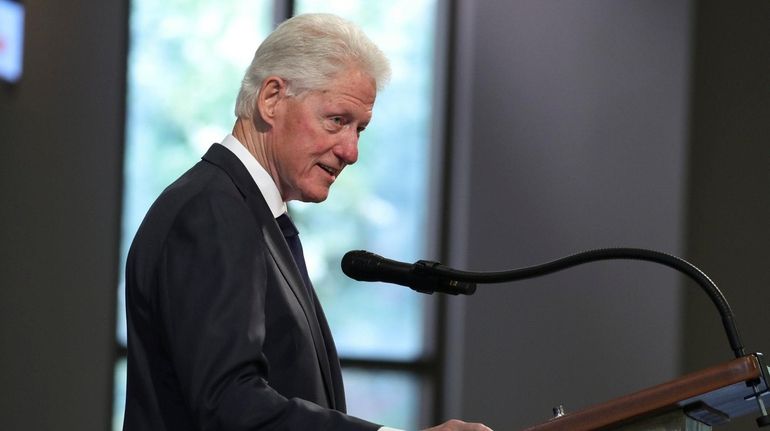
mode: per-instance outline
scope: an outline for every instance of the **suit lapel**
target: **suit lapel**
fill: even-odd
[[[333,386],[332,372],[327,354],[320,321],[316,313],[313,299],[309,297],[308,293],[290,250],[267,204],[253,179],[240,161],[231,151],[220,145],[215,144],[204,154],[203,159],[223,169],[230,177],[245,199],[255,218],[263,234],[268,249],[276,264],[298,301],[306,317],[311,334],[324,381],[324,385],[330,406],[336,409],[335,392]]]

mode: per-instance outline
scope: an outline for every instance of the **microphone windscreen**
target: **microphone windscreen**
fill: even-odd
[[[375,281],[372,277],[373,271],[377,266],[376,262],[380,256],[363,250],[353,250],[346,253],[343,257],[341,263],[341,269],[346,276],[359,281]]]

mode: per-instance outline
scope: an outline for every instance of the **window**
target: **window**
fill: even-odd
[[[425,322],[431,320],[429,298],[399,286],[363,284],[345,278],[339,269],[340,257],[350,249],[366,249],[395,259],[411,261],[424,257],[428,248],[426,230],[432,112],[433,57],[436,11],[436,0],[401,0],[385,2],[295,0],[295,12],[332,12],[358,23],[390,58],[394,76],[386,89],[378,94],[373,121],[361,137],[359,162],[343,174],[332,189],[329,199],[321,205],[290,204],[291,211],[299,226],[309,271],[327,314],[343,364],[350,414],[409,430],[425,423],[425,406],[432,394],[434,354]],[[166,186],[197,161],[211,143],[220,141],[231,129],[234,119],[232,111],[241,77],[258,44],[272,28],[274,12],[285,2],[242,0],[190,0],[183,2],[131,1],[122,249],[122,265],[134,234],[149,205]],[[119,295],[118,349],[120,356],[115,373],[115,429],[121,429],[125,381],[125,328],[122,286]]]

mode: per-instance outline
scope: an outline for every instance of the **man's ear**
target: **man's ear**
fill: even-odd
[[[256,110],[260,118],[265,125],[273,126],[276,116],[277,107],[280,101],[286,96],[288,81],[276,76],[269,76],[263,80],[256,102]]]

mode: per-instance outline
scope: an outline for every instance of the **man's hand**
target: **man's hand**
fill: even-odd
[[[456,419],[452,419],[440,425],[424,430],[425,431],[493,431],[485,425],[478,423],[467,423]]]

